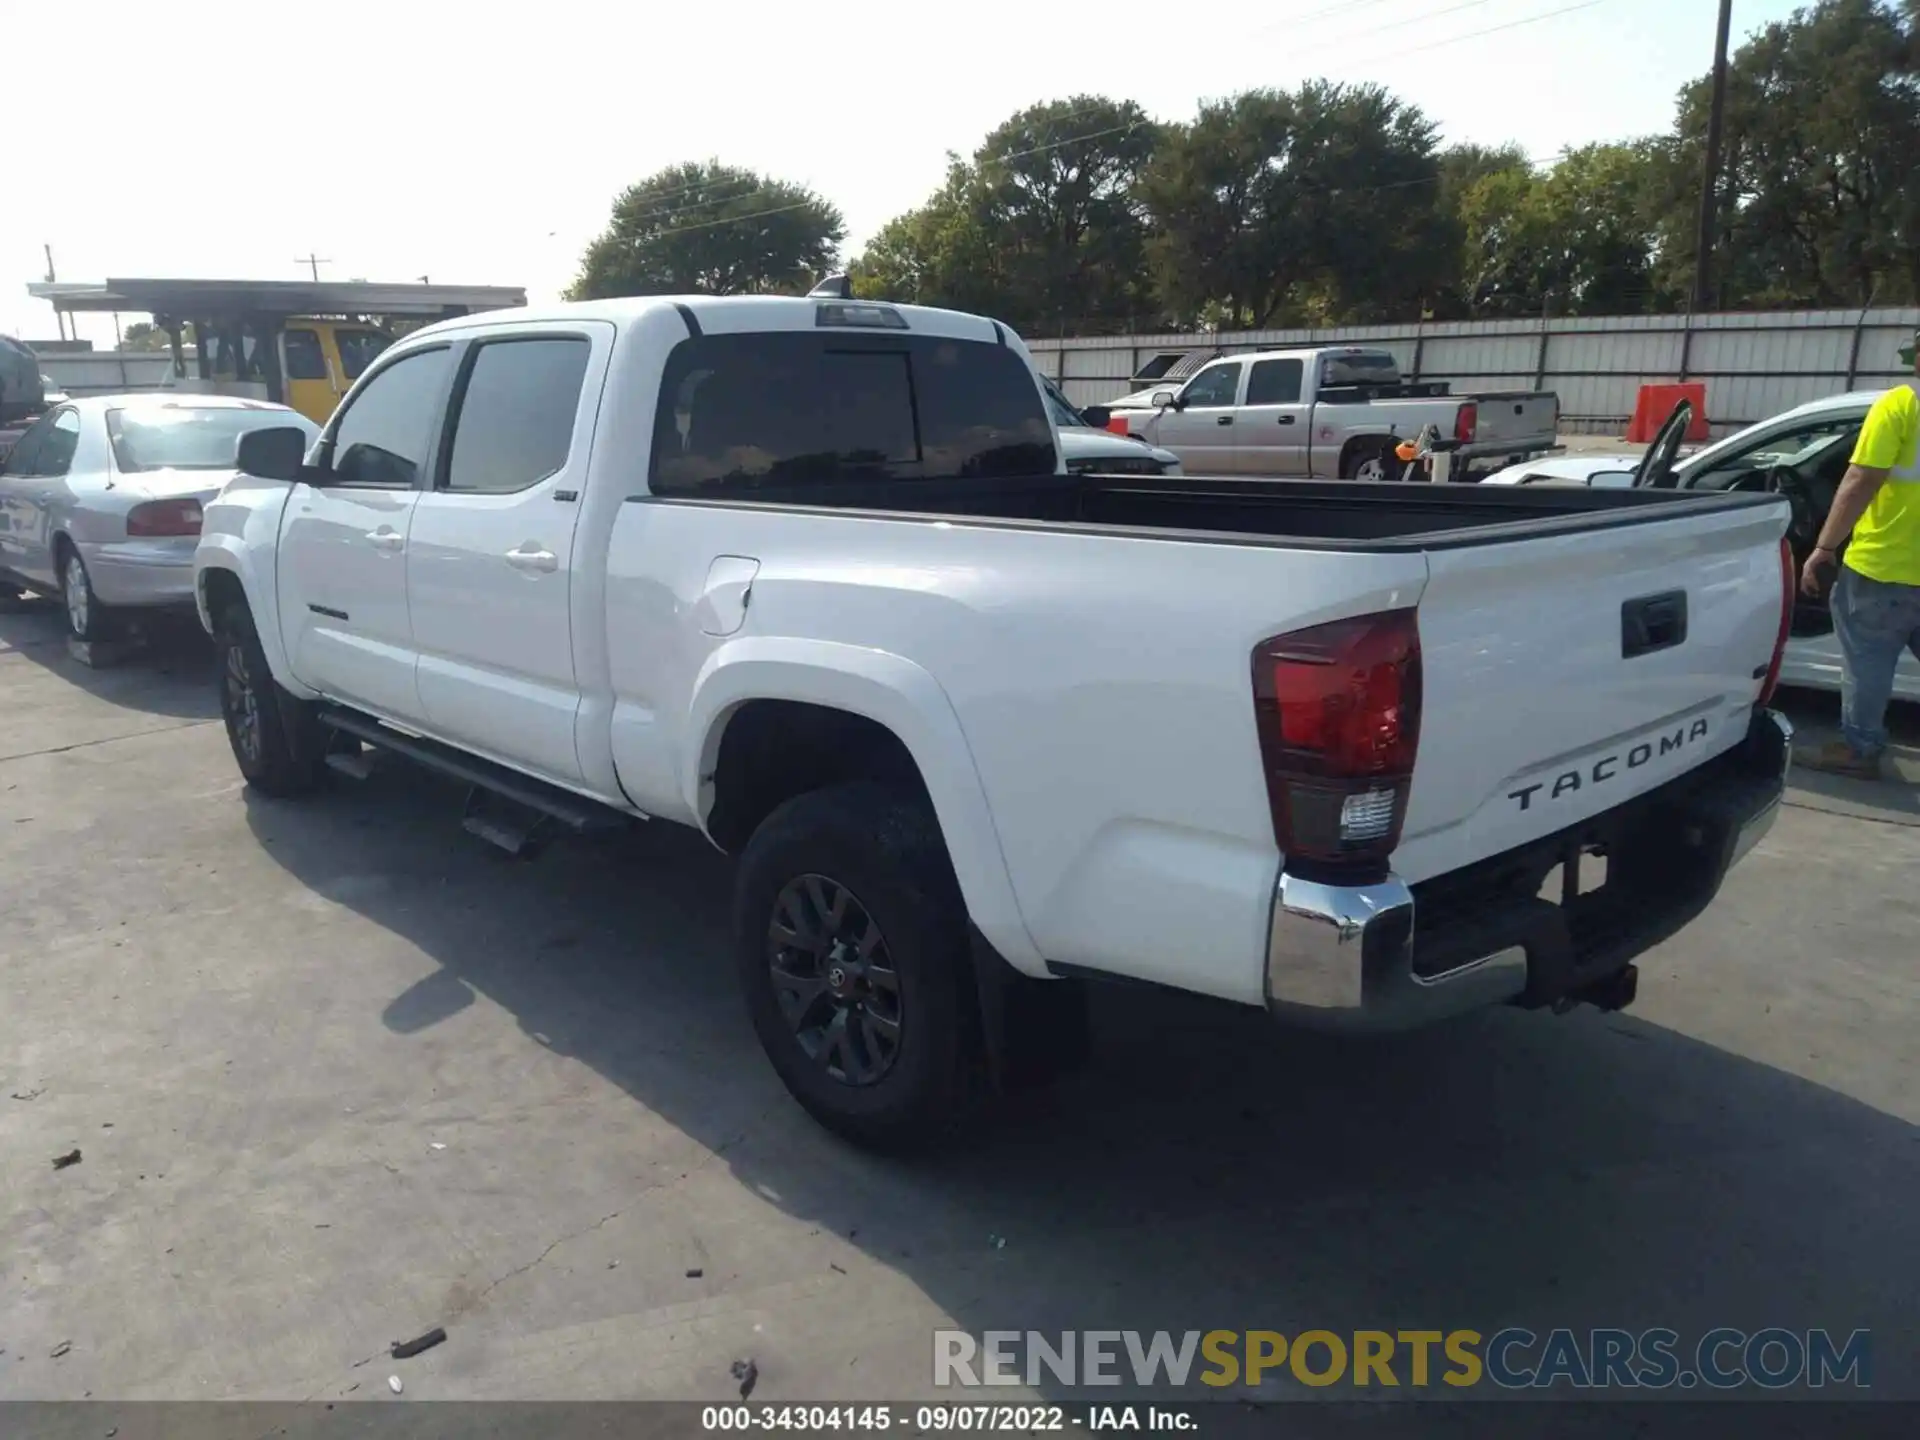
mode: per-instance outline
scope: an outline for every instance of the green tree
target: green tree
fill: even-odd
[[[1298,133],[1288,161],[1299,190],[1301,210],[1297,218],[1308,260],[1317,273],[1318,320],[1361,323],[1401,319],[1453,279],[1459,238],[1440,205],[1441,166],[1435,125],[1419,110],[1374,85],[1345,86],[1311,81],[1296,94]]]
[[[1143,275],[1147,225],[1135,186],[1159,131],[1137,104],[1081,95],[1030,107],[997,126],[968,160],[950,155],[947,181],[926,203],[883,226],[853,269],[862,294],[987,311],[1027,333],[1106,333],[1124,329],[1152,307],[1151,293]]]
[[[1293,96],[1277,90],[1255,90],[1223,101],[1204,103],[1191,124],[1173,127],[1165,134],[1140,186],[1152,228],[1147,253],[1162,305],[1173,317],[1188,321],[1207,316],[1226,328],[1255,328],[1272,322],[1305,272],[1295,223],[1298,195],[1284,164],[1297,128]]]
[[[1554,313],[1613,314],[1642,313],[1673,301],[1655,280],[1665,168],[1664,149],[1657,141],[1585,146],[1567,153],[1545,173],[1524,163],[1482,166],[1454,201],[1463,241],[1460,293],[1470,314],[1484,316]]]
[[[1913,0],[1899,10],[1875,0],[1823,0],[1759,31],[1731,56],[1713,267],[1720,306],[1902,304],[1920,300],[1920,67]],[[1668,290],[1688,293],[1695,250],[1694,227],[1711,83],[1703,76],[1681,92],[1675,129],[1666,151],[1659,271]]]
[[[147,321],[136,321],[125,326],[121,333],[120,348],[124,350],[146,352],[164,351],[170,349],[170,338],[166,331]]]
[[[1202,106],[1196,120],[1167,134],[1140,185],[1154,231],[1147,247],[1163,304],[1177,315],[1218,314],[1223,324],[1256,329],[1284,321],[1386,318],[1405,314],[1450,279],[1456,250],[1437,196],[1442,175],[1433,125],[1421,112],[1373,85],[1348,86],[1311,81],[1296,92],[1258,90]]]
[[[971,223],[994,236],[1008,317],[1020,329],[1106,333],[1125,329],[1151,302],[1143,274],[1146,233],[1144,212],[1134,188],[1152,153],[1159,130],[1136,103],[1079,95],[1024,109],[991,132],[974,157],[968,209]]]
[[[1023,330],[1030,317],[1012,313],[1004,254],[993,231],[980,221],[978,172],[971,163],[950,154],[947,182],[921,206],[891,220],[872,239],[850,270],[856,293],[866,298],[951,307],[997,315]]]
[[[846,229],[840,212],[809,189],[709,160],[672,166],[628,188],[615,200],[608,228],[589,245],[568,298],[584,299],[626,295],[690,293],[721,294],[802,292],[835,264]]]

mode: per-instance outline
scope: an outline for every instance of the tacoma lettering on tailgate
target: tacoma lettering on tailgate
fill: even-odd
[[[1618,752],[1599,758],[1583,769],[1568,770],[1555,777],[1551,783],[1544,781],[1510,792],[1508,797],[1517,801],[1519,810],[1529,810],[1538,791],[1549,790],[1549,800],[1577,792],[1585,785],[1597,785],[1615,777],[1623,767],[1631,771],[1647,764],[1657,753],[1662,756],[1676,752],[1708,735],[1710,726],[1705,718],[1697,718],[1689,725],[1658,737],[1656,741],[1642,741],[1623,753]]]

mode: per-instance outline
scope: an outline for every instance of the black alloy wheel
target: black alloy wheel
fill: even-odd
[[[899,1054],[904,1017],[900,980],[878,923],[847,887],[824,875],[804,874],[786,883],[776,899],[766,939],[767,962],[777,1003],[800,1048],[834,1080],[853,1087],[869,1087],[887,1076]]]

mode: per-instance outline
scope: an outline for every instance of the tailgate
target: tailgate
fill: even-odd
[[[1525,441],[1539,442],[1544,436],[1549,444],[1556,437],[1558,422],[1558,398],[1553,392],[1517,392],[1474,396],[1479,411],[1472,444],[1477,448],[1498,448],[1504,444]]]
[[[1788,513],[1781,505],[1684,514],[1595,531],[1434,550],[1418,614],[1424,673],[1423,717],[1405,826],[1393,868],[1410,883],[1460,867],[1595,816],[1702,763],[1743,738],[1778,632],[1783,595],[1779,543]],[[1684,609],[1684,638],[1676,640],[1675,616]]]

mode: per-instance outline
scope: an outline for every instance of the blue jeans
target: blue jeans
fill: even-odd
[[[1872,580],[1842,565],[1829,605],[1842,658],[1842,733],[1855,753],[1867,758],[1877,757],[1888,743],[1885,716],[1902,650],[1909,650],[1920,659],[1920,587]]]

